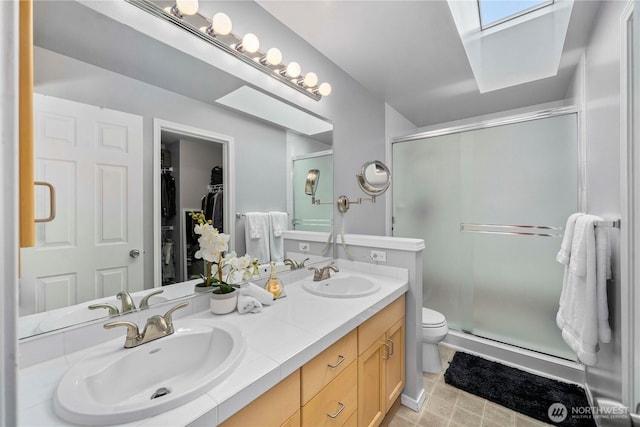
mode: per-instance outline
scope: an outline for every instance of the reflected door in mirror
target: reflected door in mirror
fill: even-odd
[[[129,254],[143,251],[142,217],[142,118],[138,116],[47,96],[36,95],[34,99],[35,119],[35,178],[53,183],[55,188],[57,216],[52,222],[39,224],[36,228],[36,247],[23,249],[21,253],[20,316],[72,305],[117,293],[122,290],[131,292],[143,289],[143,256],[134,257]],[[45,216],[48,203],[45,193],[36,193],[36,216]]]

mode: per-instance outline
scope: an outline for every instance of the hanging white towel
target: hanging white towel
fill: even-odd
[[[607,280],[610,276],[610,252],[608,238],[608,230],[595,227],[595,222],[603,219],[592,215],[584,215],[577,218],[573,235],[569,262],[565,269],[559,308],[556,318],[557,325],[561,329],[563,339],[576,353],[580,361],[586,365],[594,366],[597,361],[598,342],[608,342],[611,337],[611,333],[608,321],[608,314],[606,288]]]
[[[245,215],[245,233],[246,253],[250,255],[253,258],[257,258],[261,264],[270,262],[269,237],[269,216],[267,213],[259,212],[247,212]]]
[[[570,260],[571,253],[571,249],[573,241],[574,231],[577,218],[583,215],[583,213],[575,213],[570,215],[565,226],[565,229],[562,242],[561,247],[555,259],[561,264],[568,265]]]
[[[279,212],[273,211],[269,212],[270,222],[270,245],[271,261],[276,262],[281,262],[284,258],[284,240],[281,233],[287,229],[288,217],[287,212]]]

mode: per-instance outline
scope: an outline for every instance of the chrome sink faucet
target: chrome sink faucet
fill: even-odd
[[[109,329],[121,326],[127,327],[127,331],[124,348],[132,348],[160,338],[172,335],[175,331],[173,326],[172,315],[174,311],[187,306],[190,302],[183,302],[171,308],[163,315],[154,315],[149,318],[141,334],[138,327],[135,323],[128,321],[116,321],[107,323],[103,325],[105,329]]]
[[[140,309],[144,309],[149,307],[149,299],[154,296],[163,293],[164,291],[163,289],[159,289],[151,292],[141,299],[139,307]]]
[[[286,258],[288,259],[284,259],[283,263],[289,266],[291,270],[295,270],[300,269],[305,267],[305,263],[310,259],[306,258],[300,262],[296,261],[297,260]]]
[[[112,304],[105,303],[103,304],[96,304],[90,305],[87,307],[91,310],[99,309],[104,308],[108,310],[109,317],[110,316],[111,316],[119,314],[119,310],[116,306]]]
[[[338,268],[333,261],[326,266],[320,269],[313,267],[309,267],[308,270],[314,271],[313,281],[318,281],[325,280],[330,278],[330,271],[339,272]]]
[[[136,307],[133,300],[131,296],[128,292],[124,291],[120,291],[116,296],[116,298],[120,300],[122,304],[121,307],[121,313],[122,313],[128,312],[136,310]]]

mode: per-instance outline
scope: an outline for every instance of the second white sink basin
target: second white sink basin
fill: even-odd
[[[337,298],[352,298],[365,296],[374,293],[380,288],[380,284],[373,281],[365,277],[344,273],[337,273],[328,279],[320,281],[307,280],[302,283],[302,287],[307,291],[313,294],[321,296]]]
[[[129,349],[123,349],[124,335],[118,349],[112,346],[102,354],[87,357],[71,367],[60,381],[54,397],[54,411],[64,420],[83,425],[105,425],[125,423],[153,416],[181,405],[199,396],[225,379],[239,363],[245,352],[246,341],[242,332],[234,326],[204,319],[178,319],[174,324],[175,334]]]

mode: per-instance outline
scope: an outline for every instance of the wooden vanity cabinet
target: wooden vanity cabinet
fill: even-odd
[[[358,426],[374,427],[380,425],[386,414],[402,391],[404,386],[404,330],[405,300],[403,296],[392,303],[360,326],[358,332]]]
[[[221,424],[222,427],[275,426],[300,427],[300,369],[296,371],[252,402]]]
[[[226,427],[270,426],[279,427],[375,427],[379,425],[404,388],[405,320],[405,299],[404,295],[326,349],[291,375],[220,425]]]

